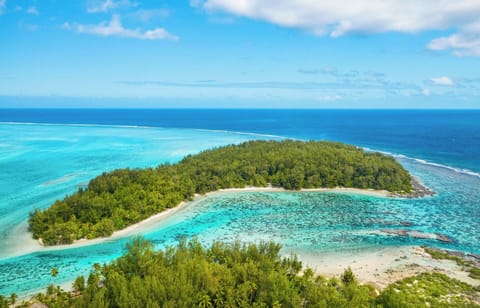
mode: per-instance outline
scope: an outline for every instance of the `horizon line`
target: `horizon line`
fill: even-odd
[[[306,111],[311,110],[313,111],[318,110],[357,111],[367,110],[404,111],[480,111],[480,107],[476,108],[423,108],[400,108],[396,107],[388,108],[383,107],[379,108],[373,107],[360,107],[356,108],[344,107],[317,107],[319,108],[311,107],[257,107],[259,108],[251,107],[237,107],[239,106],[231,107],[90,107],[92,106],[84,107],[10,107],[4,107],[0,106],[0,110],[266,110],[270,111],[281,110],[304,110]]]

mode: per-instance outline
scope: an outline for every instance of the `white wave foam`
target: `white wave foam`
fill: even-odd
[[[413,161],[420,164],[437,167],[440,168],[449,170],[454,172],[472,176],[480,178],[480,173],[475,172],[471,170],[454,167],[447,165],[437,163],[428,161],[424,159],[414,158],[401,154],[394,153],[386,151],[375,150],[368,148],[365,147],[364,150],[371,152],[376,152],[397,158]]]
[[[282,139],[286,139],[287,137],[282,136],[278,135],[268,134],[255,133],[236,131],[221,130],[205,129],[195,129],[193,130],[201,131],[214,132],[223,133],[236,134],[254,136],[261,137],[278,138]]]
[[[22,125],[43,126],[60,126],[81,127],[96,127],[117,128],[162,128],[160,127],[148,126],[126,125],[103,124],[94,124],[72,123],[46,123],[26,122],[0,122],[0,125]]]
[[[408,158],[414,160],[419,163],[437,167],[447,169],[455,172],[464,174],[472,176],[479,177],[480,179],[480,173],[475,172],[467,169],[463,169],[457,168],[450,166],[436,163],[427,161],[422,159]]]
[[[378,150],[367,148],[369,147],[359,147],[366,151],[379,153],[397,158],[410,160],[422,164],[436,167],[450,170],[455,172],[480,178],[480,174],[471,170],[459,168],[428,161],[423,159],[414,158],[401,154]],[[155,126],[122,125],[96,124],[79,124],[45,123],[23,122],[0,122],[0,125],[30,125],[53,126],[64,126],[97,127],[122,128],[129,128],[150,129],[154,128],[161,129],[189,129],[187,128],[179,128]],[[289,137],[284,136],[269,134],[253,133],[236,131],[220,130],[206,129],[192,128],[189,130],[219,133],[237,134],[242,135],[261,137],[285,139]],[[299,138],[292,138],[300,140]]]
[[[237,131],[221,130],[208,129],[192,128],[170,127],[154,126],[130,125],[110,124],[94,124],[72,123],[47,123],[25,122],[0,122],[0,125],[21,125],[44,126],[59,126],[82,127],[91,127],[114,128],[124,128],[147,129],[185,129],[189,130],[219,133],[233,134],[244,135],[260,137],[277,138],[285,139],[286,137],[278,135],[246,132]]]

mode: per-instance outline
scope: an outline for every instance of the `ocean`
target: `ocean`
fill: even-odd
[[[182,237],[196,237],[206,244],[219,240],[231,241],[238,240],[250,241],[273,240],[282,244],[284,253],[292,252],[313,254],[370,249],[402,245],[427,245],[480,254],[480,111],[459,110],[195,110],[9,109],[0,111],[0,294],[7,295],[13,292],[26,295],[39,291],[51,283],[68,285],[78,274],[87,275],[95,262],[107,262],[120,255],[128,237],[83,247],[64,249],[38,247],[27,232],[28,213],[35,208],[44,208],[76,190],[98,174],[118,168],[155,166],[163,162],[175,162],[185,156],[208,148],[255,139],[275,139],[330,140],[344,142],[395,156],[401,164],[437,193],[434,197],[415,199],[393,199],[343,193],[248,193],[242,192],[211,196],[199,200],[157,225],[151,226],[145,234],[159,248],[174,244]],[[395,236],[382,233],[383,229],[401,229],[449,236],[454,242],[446,243],[435,240]],[[59,268],[59,275],[54,278],[49,274],[52,267]]]

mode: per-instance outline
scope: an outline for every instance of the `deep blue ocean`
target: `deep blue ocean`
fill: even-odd
[[[374,149],[401,154],[438,163],[480,172],[480,110],[267,110],[231,110],[199,109],[195,110],[175,109],[146,110],[76,109],[11,109],[9,110],[0,110],[0,122],[18,122],[72,124],[95,124],[145,126],[171,128],[189,128],[270,134],[303,139],[320,139],[340,141]]]
[[[434,197],[406,200],[336,193],[235,193],[213,196],[197,201],[159,224],[150,226],[143,234],[160,248],[175,244],[178,238],[196,236],[206,244],[216,240],[274,240],[282,244],[285,251],[315,253],[376,248],[403,245],[428,245],[480,254],[480,111],[462,110],[177,110],[118,110],[0,109],[0,294],[31,294],[51,283],[68,285],[78,274],[87,274],[95,262],[107,262],[121,254],[126,238],[110,240],[94,245],[65,249],[40,247],[27,232],[28,213],[35,208],[45,208],[57,199],[73,192],[100,173],[117,168],[154,166],[166,161],[176,162],[186,155],[212,147],[255,139],[278,139],[289,138],[339,141],[394,155],[401,164],[437,193]],[[452,243],[382,234],[381,229],[405,229],[431,234],[439,233],[452,238]],[[59,268],[59,274],[55,279],[50,276],[51,267]],[[406,220],[411,226],[403,225]]]

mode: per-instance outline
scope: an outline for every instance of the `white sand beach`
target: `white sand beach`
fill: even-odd
[[[154,226],[163,222],[169,217],[182,210],[194,205],[198,201],[211,196],[239,192],[282,192],[299,193],[303,192],[336,193],[346,193],[371,196],[384,198],[392,196],[390,192],[382,190],[347,188],[335,187],[337,188],[326,188],[304,189],[297,191],[292,191],[270,186],[264,187],[247,187],[243,188],[236,188],[222,189],[201,195],[197,193],[192,201],[184,201],[175,207],[166,210],[128,227],[124,229],[116,231],[109,237],[93,239],[86,239],[78,240],[73,243],[68,245],[48,246],[42,246],[40,241],[31,240],[31,234],[27,232],[25,227],[22,232],[16,233],[22,238],[22,242],[17,245],[10,251],[9,256],[16,256],[37,251],[56,250],[69,249],[96,244],[117,239],[141,234],[149,230]]]
[[[310,267],[317,273],[327,277],[340,276],[346,268],[350,267],[360,282],[371,284],[378,289],[382,289],[392,282],[411,276],[425,272],[438,272],[443,273],[451,277],[475,286],[480,286],[480,281],[469,277],[467,272],[453,260],[438,260],[434,259],[426,252],[424,248],[416,246],[395,246],[362,251],[342,252],[311,254],[298,254],[299,258],[305,265]]]

